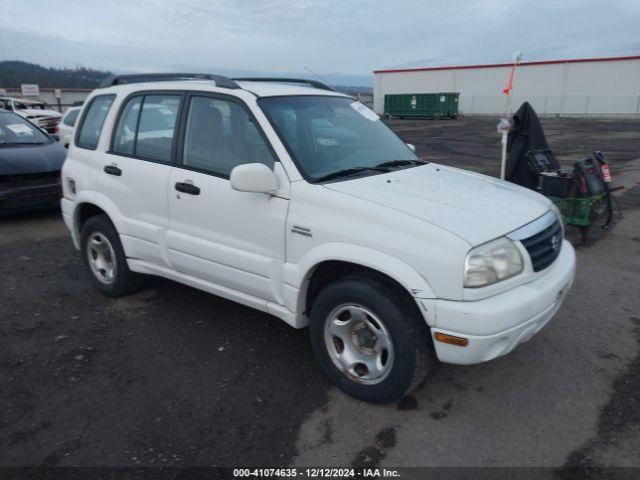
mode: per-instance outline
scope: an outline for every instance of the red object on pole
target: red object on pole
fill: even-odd
[[[510,91],[512,88],[516,65],[514,64],[511,69],[509,73],[505,87],[502,91],[505,95],[509,96],[510,95]]]

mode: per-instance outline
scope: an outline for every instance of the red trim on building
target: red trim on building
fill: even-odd
[[[395,73],[406,72],[427,71],[450,70],[476,69],[485,68],[511,67],[514,63],[502,63],[498,64],[482,64],[474,65],[452,66],[430,67],[420,67],[379,70],[374,70],[373,74],[384,73]],[[609,57],[599,58],[577,59],[554,60],[523,62],[519,63],[518,66],[528,66],[572,63],[595,62],[622,61],[631,60],[640,60],[640,56],[624,56],[622,57]]]

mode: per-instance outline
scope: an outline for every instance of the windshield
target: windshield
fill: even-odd
[[[0,111],[0,147],[4,145],[17,145],[42,144],[51,142],[49,137],[40,130],[18,115],[13,113]]]
[[[14,102],[15,108],[18,109],[24,109],[43,110],[49,108],[48,105],[41,103],[26,103]]]
[[[384,170],[377,168],[380,164],[391,162],[405,163],[412,167],[419,160],[412,150],[385,125],[376,114],[359,102],[350,98],[323,96],[284,96],[262,98],[258,102],[306,178],[317,181],[342,171],[364,175],[376,174]]]

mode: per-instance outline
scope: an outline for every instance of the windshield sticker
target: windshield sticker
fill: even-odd
[[[15,134],[18,135],[30,135],[28,136],[34,135],[34,133],[30,127],[26,125],[22,124],[9,124],[5,126]]]
[[[355,102],[351,104],[351,107],[359,113],[365,118],[372,121],[376,121],[381,118],[374,112],[368,108],[360,102]]]
[[[329,138],[317,138],[317,143],[323,146],[338,146],[339,144],[338,140]]]

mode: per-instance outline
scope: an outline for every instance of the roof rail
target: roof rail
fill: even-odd
[[[169,81],[192,80],[211,80],[215,82],[216,86],[224,88],[235,89],[241,88],[231,79],[224,76],[212,74],[184,73],[149,73],[147,74],[139,74],[111,75],[104,79],[101,83],[98,88],[104,88],[116,85],[136,83]]]
[[[333,88],[321,82],[315,80],[303,79],[284,78],[268,77],[256,77],[254,78],[233,78],[234,81],[266,82],[271,83],[289,83],[306,84],[318,89],[326,90],[331,91],[335,91]]]

